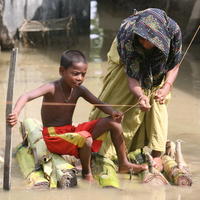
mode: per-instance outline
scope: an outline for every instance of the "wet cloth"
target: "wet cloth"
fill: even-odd
[[[64,155],[73,155],[77,157],[78,157],[78,149],[84,146],[86,138],[93,136],[91,134],[93,129],[98,121],[99,120],[91,120],[93,121],[83,123],[78,125],[78,126],[69,125],[57,127],[44,127],[42,132],[43,134],[44,139],[48,149],[50,152],[59,154]],[[92,147],[92,151],[94,152],[98,152],[101,146],[102,142],[101,137],[97,138],[99,139],[93,141]]]
[[[155,101],[152,95],[150,98],[151,109],[147,112],[142,112],[138,106],[131,109],[125,113],[122,123],[124,138],[126,145],[128,151],[132,151],[138,148],[143,148],[145,145],[154,150],[161,151],[165,151],[165,144],[167,139],[168,125],[168,118],[167,107],[166,103],[161,105]],[[135,105],[138,101],[135,96],[131,93],[128,87],[127,75],[124,70],[124,66],[120,59],[117,49],[117,40],[115,39],[108,54],[108,67],[106,76],[104,78],[102,91],[99,96],[102,101],[111,104],[115,104],[119,106],[114,108],[123,112],[131,106],[120,106],[121,105]],[[99,152],[103,155],[110,158],[116,157],[114,146],[112,144],[109,134],[107,134],[107,138],[105,139]],[[90,114],[90,120],[105,117],[105,114],[98,109],[94,108]],[[144,89],[144,93],[147,95],[151,95],[159,86],[151,89]],[[169,94],[167,97],[168,101],[171,95]]]
[[[124,65],[125,70],[128,76],[134,78],[139,81],[142,88],[150,89],[151,87],[160,85],[166,73],[174,67],[180,62],[181,58],[182,41],[180,28],[176,22],[166,15],[165,11],[155,8],[150,8],[145,10],[137,12],[137,11],[131,16],[125,19],[122,23],[118,32],[117,37],[118,45],[117,47],[120,58]],[[138,36],[139,36],[151,42],[156,47],[150,50],[146,50],[139,44],[138,40]]]

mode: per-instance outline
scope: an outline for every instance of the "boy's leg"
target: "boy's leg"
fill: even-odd
[[[79,149],[79,155],[82,167],[82,177],[87,180],[90,181],[94,180],[93,179],[93,176],[92,176],[90,163],[91,159],[91,149],[92,143],[93,141],[91,137],[90,137],[86,138],[86,139],[85,143],[83,147]]]
[[[122,129],[121,124],[115,121],[110,117],[106,117],[106,118],[100,118],[93,130],[92,134],[93,140],[94,140],[100,136],[102,134],[107,131],[110,131],[111,135],[111,138],[113,143],[118,157],[119,163],[119,172],[127,172],[130,170],[132,170],[136,172],[139,172],[148,168],[147,167],[146,165],[138,165],[130,163],[127,158],[126,153],[126,148],[123,137],[123,133]]]

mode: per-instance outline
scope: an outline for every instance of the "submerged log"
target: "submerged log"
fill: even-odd
[[[97,153],[94,153],[92,156],[92,173],[94,177],[98,182],[100,186],[101,186],[104,188],[118,188],[118,190],[120,186],[119,184],[119,180],[116,172],[117,170],[117,168],[113,161]]]
[[[20,169],[23,175],[27,180],[29,184],[30,187],[34,188],[45,189],[49,187],[49,182],[44,176],[43,170],[35,171],[35,166],[33,154],[31,152],[28,148],[23,146],[19,146],[17,151],[16,156]]]

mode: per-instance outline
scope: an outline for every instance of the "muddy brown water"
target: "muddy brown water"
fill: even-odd
[[[172,92],[172,99],[168,107],[169,113],[169,129],[168,138],[174,141],[180,139],[183,141],[182,146],[184,157],[191,170],[193,178],[193,185],[190,187],[164,186],[153,186],[141,184],[133,180],[131,182],[127,176],[120,175],[121,190],[107,189],[103,189],[95,184],[91,185],[79,179],[78,182],[78,187],[72,189],[62,190],[34,190],[28,189],[27,184],[22,176],[14,156],[12,162],[11,190],[8,192],[3,191],[3,164],[2,159],[4,154],[5,136],[5,113],[8,73],[10,54],[9,52],[0,52],[0,141],[0,199],[5,200],[33,200],[38,199],[59,200],[64,199],[71,200],[88,199],[103,200],[112,199],[129,200],[133,199],[144,200],[194,200],[199,199],[200,181],[200,99],[200,55],[199,57],[200,48],[199,44],[193,44],[183,62]],[[19,50],[17,66],[15,75],[14,102],[23,93],[55,79],[59,78],[58,68],[59,66],[59,58],[61,53],[65,48],[28,48],[19,46]],[[91,34],[89,37],[95,39],[94,43],[91,42],[89,50],[88,45],[88,38],[79,38],[79,47],[73,47],[84,51],[90,58],[89,67],[86,79],[84,85],[97,96],[100,92],[102,84],[102,78],[106,70],[106,62],[101,59],[106,57],[107,50],[102,50],[101,45],[107,49],[108,45],[107,40],[109,36],[109,43],[114,36],[119,22],[109,22],[107,29],[112,29],[104,39],[104,43],[102,43],[102,29],[99,27],[99,34]],[[25,118],[30,117],[35,118],[40,120],[40,111],[41,97],[27,104],[21,113],[19,120],[21,121]],[[74,115],[73,122],[76,123],[87,121],[92,105],[80,99]],[[13,144],[13,148],[22,141],[18,129],[18,125],[14,127],[12,136]]]
[[[120,176],[121,188],[123,190],[103,189],[96,185],[91,185],[79,179],[78,187],[74,189],[45,191],[29,190],[27,185],[21,174],[14,157],[12,163],[12,187],[10,192],[6,192],[2,190],[3,174],[3,163],[0,161],[0,199],[10,200],[19,199],[23,200],[28,199],[30,200],[35,199],[74,199],[122,199],[126,200],[133,199],[164,200],[173,199],[177,200],[188,199],[198,199],[200,184],[200,159],[199,155],[200,151],[200,103],[199,99],[200,95],[200,70],[199,66],[200,62],[199,53],[199,46],[193,45],[190,51],[184,61],[172,92],[173,97],[169,105],[169,139],[174,140],[179,139],[183,140],[182,146],[185,159],[191,170],[193,177],[193,183],[192,187],[158,186],[143,185],[133,181],[129,181],[127,176]],[[59,78],[58,69],[59,57],[61,51],[56,51],[48,50],[42,51],[38,49],[30,48],[19,48],[18,60],[15,77],[14,102],[19,95],[36,87],[42,84],[53,80]],[[0,98],[0,133],[1,137],[0,144],[0,155],[2,159],[4,153],[5,131],[5,113],[8,71],[10,56],[9,52],[1,52],[0,57]],[[95,62],[89,62],[89,67],[86,79],[84,85],[90,89],[94,94],[98,95],[100,91],[102,83],[102,77],[106,70],[106,62],[100,61]],[[40,119],[40,107],[41,99],[37,99],[27,104],[21,113],[19,121],[29,117]],[[80,99],[74,117],[74,123],[86,121],[92,106],[86,102]],[[13,129],[13,148],[21,142],[21,136],[19,135],[18,126]]]

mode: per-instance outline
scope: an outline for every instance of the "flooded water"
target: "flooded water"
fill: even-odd
[[[125,175],[120,177],[122,190],[107,189],[103,189],[96,185],[91,185],[79,179],[78,188],[63,190],[51,190],[43,191],[31,190],[26,188],[26,183],[22,176],[14,157],[12,163],[12,186],[11,191],[5,192],[2,190],[3,164],[0,160],[0,199],[5,200],[14,200],[18,199],[23,200],[46,199],[51,200],[65,199],[69,200],[84,199],[90,200],[95,198],[97,200],[104,199],[129,200],[133,199],[150,200],[178,200],[199,199],[200,179],[200,109],[200,103],[199,99],[200,95],[200,55],[199,57],[200,47],[198,44],[193,44],[191,47],[182,64],[179,75],[174,86],[172,96],[172,100],[169,106],[169,139],[174,141],[178,139],[183,140],[182,146],[184,157],[190,168],[193,176],[193,183],[192,187],[160,186],[159,187],[139,184],[129,180]],[[59,57],[64,48],[27,48],[19,46],[19,50],[17,66],[15,76],[14,101],[24,92],[37,87],[42,84],[59,78],[58,67],[59,69]],[[89,46],[85,44],[88,40],[88,37],[79,38],[79,45],[71,48],[78,48],[88,55],[90,61],[87,76],[84,85],[96,95],[98,95],[101,89],[103,75],[106,70],[106,63],[104,60],[107,50],[102,47],[106,39],[103,36],[103,30],[98,27],[98,15],[93,18],[95,22],[91,28],[90,43],[90,49],[84,47]],[[0,110],[0,134],[1,138],[0,143],[0,159],[3,157],[4,152],[5,130],[5,113],[8,73],[10,56],[9,52],[0,52]],[[29,117],[40,119],[40,107],[41,99],[37,99],[27,104],[20,115],[20,120]],[[73,122],[78,123],[88,120],[89,113],[92,107],[87,102],[80,100],[75,112]],[[21,136],[19,135],[18,126],[13,128],[13,148],[21,142]],[[109,41],[112,41],[114,31],[110,29]],[[98,28],[98,34],[94,32],[95,28]]]

